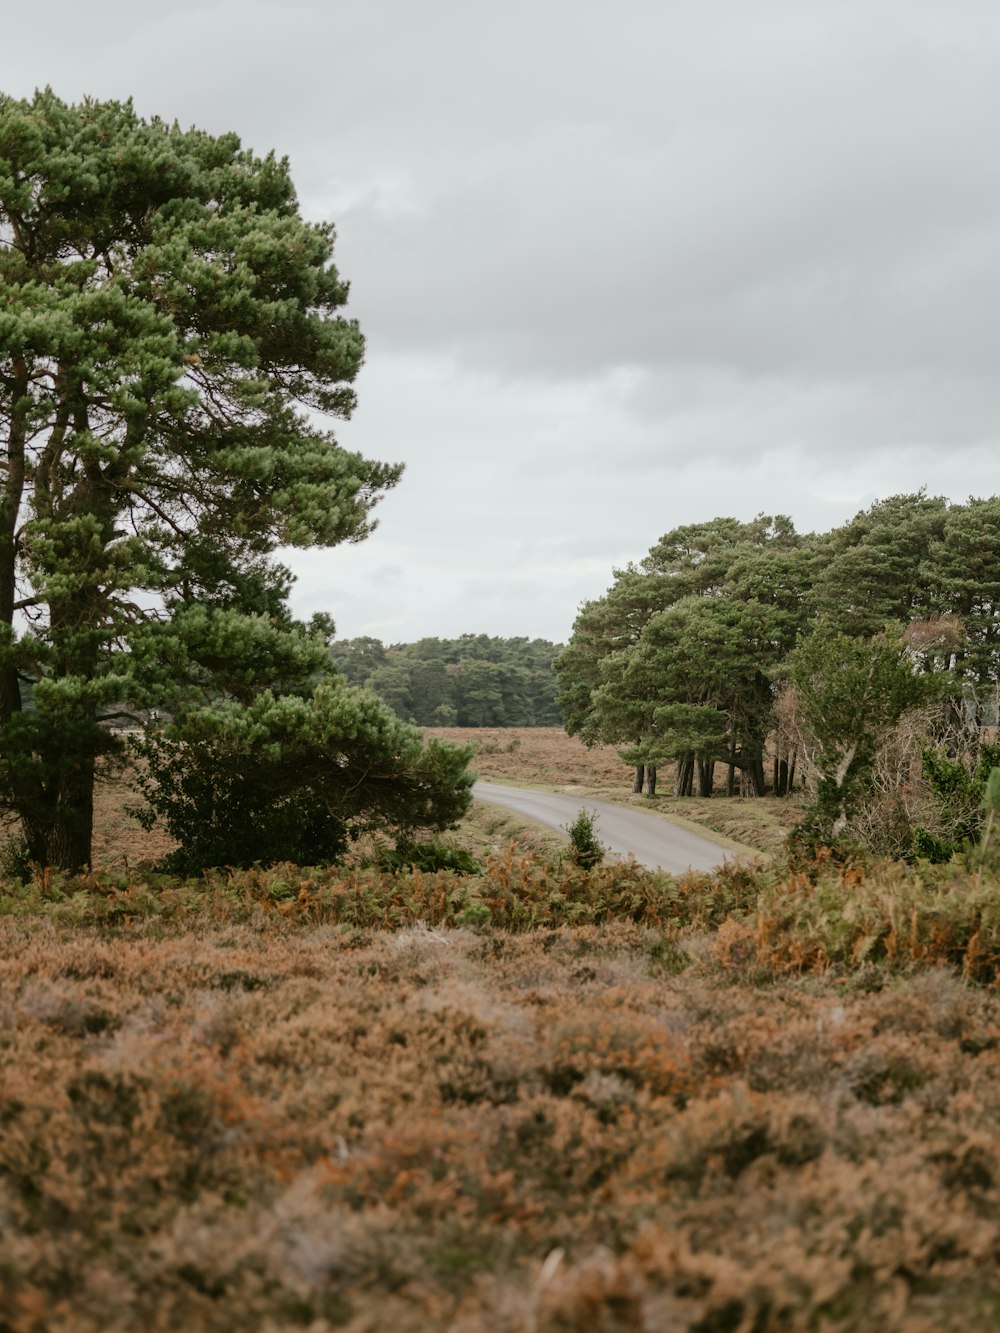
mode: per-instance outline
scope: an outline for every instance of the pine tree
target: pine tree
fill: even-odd
[[[0,96],[0,720],[0,796],[21,818],[30,857],[72,870],[90,861],[95,761],[115,745],[105,724],[127,703],[166,704],[179,712],[250,703],[264,686],[307,698],[328,660],[329,625],[295,627],[284,603],[291,577],[268,557],[278,546],[330,545],[367,535],[373,505],[401,470],[338,448],[328,422],[350,414],[364,343],[356,323],[341,314],[348,288],[331,261],[334,230],[301,218],[287,162],[245,150],[234,134],[218,136],[138,117],[130,102],[65,104],[47,90],[24,102]]]

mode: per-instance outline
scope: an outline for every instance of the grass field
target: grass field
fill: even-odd
[[[719,875],[669,879],[626,864],[583,873],[545,841],[482,810],[464,832],[487,860],[483,876],[284,866],[180,882],[139,870],[137,844],[121,842],[115,874],[0,885],[0,1333],[150,1330],[453,1330],[457,1333],[629,1333],[633,1330],[768,1333],[811,1330],[985,1331],[1000,1321],[1000,882],[956,867],[815,867],[810,874],[732,866]],[[598,790],[601,757],[558,750],[563,771]],[[481,749],[480,770],[514,759],[530,742],[504,734]],[[540,736],[530,782],[558,749]],[[109,792],[108,847],[125,836]]]

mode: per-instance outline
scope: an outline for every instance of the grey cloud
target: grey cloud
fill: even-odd
[[[501,7],[458,0],[266,0],[172,3],[52,0],[43,26],[25,7],[5,19],[0,87],[20,96],[48,82],[65,98],[134,96],[141,112],[238,133],[251,147],[288,153],[306,213],[338,223],[338,260],[369,343],[356,417],[337,432],[345,446],[408,464],[402,485],[380,505],[380,529],[361,547],[294,554],[297,611],[331,609],[343,631],[394,639],[477,630],[565,636],[579,600],[604,592],[612,565],[640,556],[668,527],[721,513],[790,512],[801,527],[829,528],[881,494],[927,485],[955,498],[1000,490],[1000,393],[993,364],[1000,339],[1000,182],[992,131],[1000,115],[1000,9],[982,0],[698,0],[510,0]]]
[[[795,368],[828,375],[947,366],[985,371],[1000,329],[1000,186],[989,128],[1000,110],[1000,13],[980,3],[760,3],[516,3],[494,8],[444,0],[335,3],[128,6],[105,2],[98,10],[103,41],[89,40],[79,7],[55,8],[55,29],[66,43],[38,69],[19,61],[16,80],[56,78],[60,60],[71,87],[101,95],[135,93],[142,109],[239,132],[253,146],[290,151],[307,208],[336,214],[341,234],[339,262],[353,283],[355,309],[379,345],[395,350],[448,351],[467,364],[515,374],[581,376],[612,367],[709,363],[760,375]]]

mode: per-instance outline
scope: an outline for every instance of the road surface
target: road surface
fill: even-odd
[[[641,865],[675,874],[691,869],[710,872],[726,860],[727,850],[681,826],[650,813],[578,796],[505,786],[479,781],[474,784],[473,794],[476,799],[512,810],[546,826],[563,830],[576,818],[581,809],[596,813],[595,830],[599,839],[613,856],[625,858],[631,853]]]

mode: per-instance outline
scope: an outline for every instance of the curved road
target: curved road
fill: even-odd
[[[681,826],[652,814],[607,803],[558,793],[511,787],[477,781],[472,790],[476,799],[515,811],[541,824],[564,831],[582,809],[596,813],[595,832],[611,854],[623,858],[631,854],[644,866],[676,874],[689,870],[712,871],[726,859],[727,850]]]

